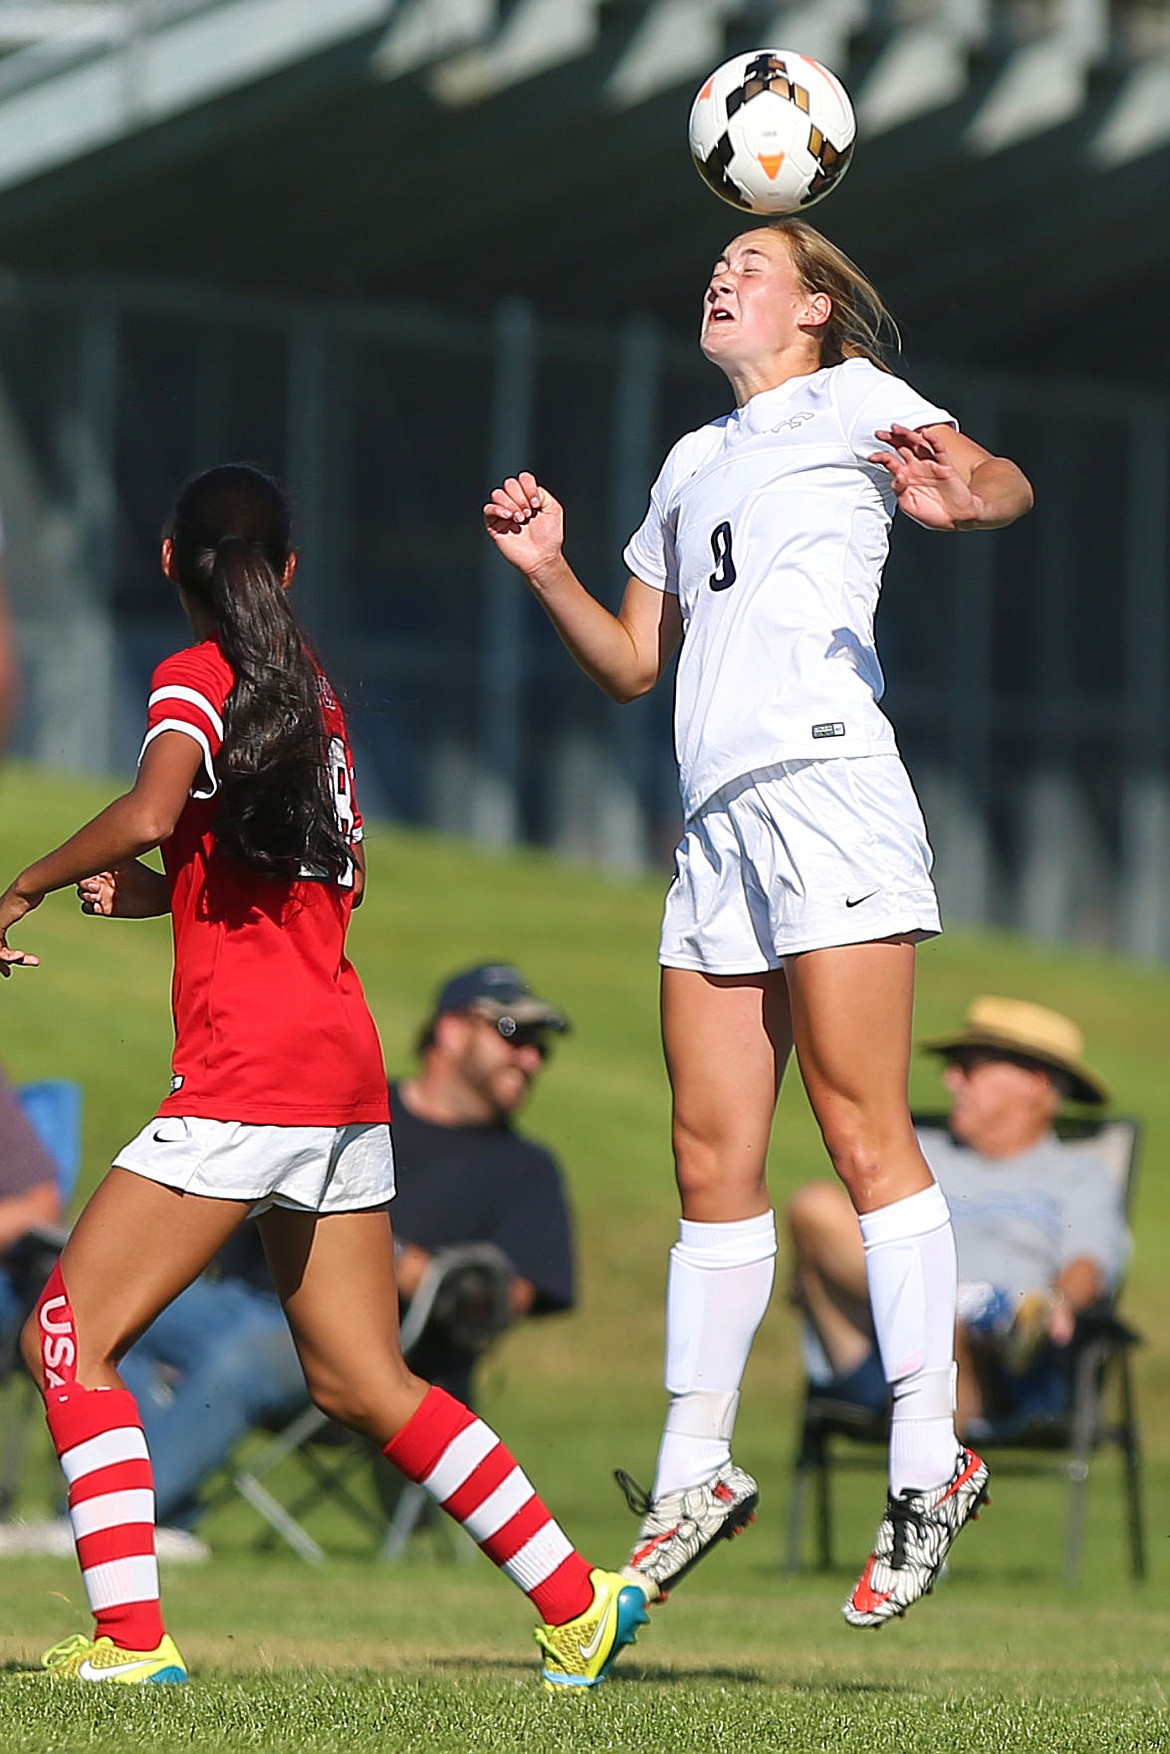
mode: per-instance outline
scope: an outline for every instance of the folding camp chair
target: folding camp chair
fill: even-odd
[[[354,1491],[349,1481],[358,1470],[368,1471],[371,1459],[382,1462],[372,1445],[343,1428],[310,1402],[246,1465],[234,1469],[225,1485],[208,1500],[209,1507],[218,1506],[234,1491],[246,1500],[266,1524],[262,1539],[282,1539],[307,1562],[320,1563],[326,1552],[301,1519],[323,1502],[331,1499],[360,1526],[381,1539],[381,1557],[398,1559],[431,1501],[420,1486],[408,1482],[398,1495],[388,1528],[386,1509]],[[511,1264],[492,1243],[473,1243],[437,1251],[401,1321],[400,1344],[407,1361],[424,1340],[439,1331],[466,1351],[480,1357],[511,1322]],[[290,1503],[283,1503],[265,1481],[282,1463],[294,1456],[309,1480]]]
[[[994,1471],[999,1479],[1010,1473],[1063,1477],[1069,1484],[1063,1571],[1070,1582],[1079,1576],[1090,1469],[1097,1451],[1113,1446],[1120,1453],[1131,1576],[1138,1580],[1146,1574],[1146,1550],[1139,1435],[1131,1355],[1141,1336],[1117,1316],[1117,1293],[1080,1316],[1070,1350],[1071,1394],[1067,1413],[1026,1424],[995,1420],[977,1442],[980,1452],[1005,1452]],[[833,1564],[832,1478],[834,1467],[866,1466],[866,1458],[849,1454],[849,1444],[884,1448],[888,1439],[888,1415],[826,1397],[810,1382],[803,1398],[788,1514],[785,1570],[798,1571],[802,1560],[806,1504],[810,1483],[814,1492],[816,1564],[824,1571]],[[1115,1184],[1119,1203],[1129,1218],[1135,1189],[1140,1127],[1132,1118],[1059,1119],[1055,1130],[1069,1148],[1099,1158]],[[915,1115],[916,1127],[946,1127],[945,1115]]]
[[[20,1298],[19,1315],[0,1337],[0,1383],[6,1384],[9,1401],[4,1422],[4,1435],[0,1458],[0,1521],[11,1513],[23,1474],[28,1441],[39,1406],[39,1395],[31,1379],[23,1369],[19,1345],[20,1331],[60,1253],[68,1233],[63,1226],[35,1226],[8,1253],[4,1266],[14,1279]],[[59,1195],[66,1209],[75,1189],[81,1158],[81,1092],[79,1086],[67,1080],[43,1080],[17,1087],[16,1094],[30,1123],[54,1164]]]

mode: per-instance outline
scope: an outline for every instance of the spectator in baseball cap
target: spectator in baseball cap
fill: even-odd
[[[435,1023],[443,1016],[462,1013],[473,1014],[491,1022],[500,1036],[509,1041],[515,1040],[518,1033],[538,1046],[543,1057],[548,1053],[547,1031],[563,1035],[571,1028],[568,1019],[562,1011],[536,995],[518,968],[507,962],[480,963],[448,978],[439,990],[431,1016],[418,1042],[418,1051],[422,1053],[433,1044]]]

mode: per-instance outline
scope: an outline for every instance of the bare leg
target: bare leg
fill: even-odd
[[[911,941],[896,939],[809,952],[786,960],[792,1008],[793,1030],[803,1080],[832,1162],[858,1213],[868,1212],[931,1186],[933,1179],[914,1134],[907,1101],[915,954]]]
[[[246,1216],[250,1202],[215,1199],[180,1192],[123,1169],[113,1167],[91,1197],[65,1245],[58,1265],[67,1288],[76,1330],[76,1380],[90,1388],[121,1387],[116,1362],[165,1307],[200,1274]],[[22,1348],[29,1370],[43,1387],[41,1338],[34,1316],[24,1330]]]
[[[855,1213],[843,1188],[827,1182],[816,1182],[799,1189],[789,1204],[787,1216],[794,1252],[794,1302],[803,1310],[820,1341],[834,1375],[843,1377],[858,1368],[872,1351],[874,1340],[863,1249]]]
[[[407,1477],[423,1485],[525,1594],[552,1628],[594,1613],[621,1585],[617,1579],[595,1585],[597,1575],[574,1549],[500,1440],[485,1422],[445,1392],[412,1375],[399,1348],[392,1231],[386,1210],[323,1215],[272,1209],[260,1219],[265,1248],[313,1398],[323,1410],[370,1438]],[[625,1608],[608,1654],[632,1638],[644,1611]],[[547,1628],[545,1676],[564,1672]],[[580,1636],[588,1641],[594,1629],[591,1619]]]
[[[274,1281],[284,1307],[313,1401],[330,1415],[384,1447],[421,1406],[429,1385],[409,1372],[398,1347],[398,1309],[391,1226],[386,1210],[323,1215],[273,1208],[258,1220]]]
[[[708,976],[692,970],[662,969],[662,1022],[664,1047],[673,1096],[673,1144],[683,1217],[698,1222],[730,1222],[767,1212],[766,1157],[778,1092],[792,1044],[786,982],[781,972],[735,977]]]
[[[959,1451],[953,1420],[955,1295],[954,1245],[948,1210],[915,1138],[906,1095],[913,997],[914,945],[907,938],[808,952],[787,963],[796,1050],[808,1094],[831,1158],[859,1216],[874,1328],[893,1399],[890,1450],[890,1491],[933,1488],[950,1480]]]
[[[119,1652],[152,1653],[161,1679],[182,1679],[181,1658],[164,1640],[154,1548],[154,1498],[152,1470],[137,1405],[117,1375],[117,1360],[163,1308],[196,1277],[246,1214],[247,1203],[186,1195],[116,1167],[106,1177],[80,1217],[23,1336],[24,1355],[45,1396],[47,1424],[69,1481],[69,1512],[85,1587],[95,1619],[95,1643],[85,1660],[119,1662]]]
[[[985,1406],[982,1361],[965,1328],[960,1324],[956,1331],[956,1357],[958,1366],[956,1420],[960,1433],[967,1432],[973,1419],[983,1417]]]
[[[785,982],[781,973],[721,978],[667,967],[662,978],[663,1035],[674,1098],[673,1144],[683,1215],[668,1274],[666,1325],[666,1384],[670,1397],[652,1494],[656,1501],[706,1483],[728,1465],[741,1376],[772,1290],[776,1242],[765,1177],[766,1154],[779,1083],[791,1046]],[[755,1491],[750,1481],[742,1487],[745,1498]]]

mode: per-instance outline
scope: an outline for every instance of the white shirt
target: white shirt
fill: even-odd
[[[883,445],[874,431],[898,423],[914,428],[956,421],[901,380],[862,360],[848,360],[755,395],[745,406],[681,438],[672,448],[651,491],[649,511],[623,553],[630,572],[649,586],[678,594],[684,631],[676,683],[675,740],[684,812],[688,818],[723,785],[751,771],[795,759],[895,751],[894,731],[877,705],[884,688],[872,630],[896,500],[887,470],[866,460]]]
[[[1006,1159],[987,1159],[951,1137],[945,1129],[922,1128],[919,1135],[922,1149],[944,1192],[952,1217],[960,1280],[990,1284],[1013,1295],[1048,1287],[1071,1262],[1082,1257],[1094,1261],[1111,1287],[1117,1285],[1129,1257],[1130,1240],[1116,1185],[1102,1161],[1049,1135],[1028,1150]]]

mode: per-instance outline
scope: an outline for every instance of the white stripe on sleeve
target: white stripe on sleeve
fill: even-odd
[[[159,722],[149,730],[144,739],[138,758],[139,766],[146,750],[153,740],[165,731],[180,731],[196,741],[203,753],[204,766],[208,786],[198,789],[193,785],[191,789],[191,797],[204,801],[215,795],[218,785],[209,739],[204,731],[186,721],[175,719],[168,719]]]
[[[224,728],[223,719],[205,695],[185,686],[176,684],[163,686],[151,693],[148,702],[148,710],[160,701],[167,700],[180,700],[194,706],[204,714],[219,740],[223,740]]]

